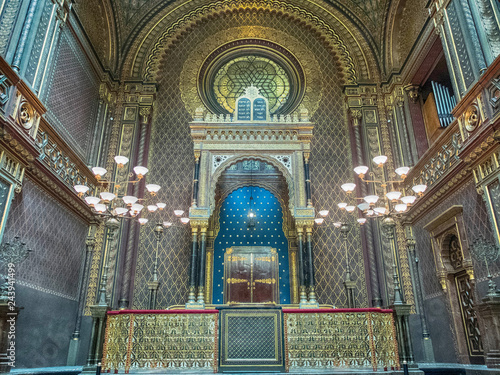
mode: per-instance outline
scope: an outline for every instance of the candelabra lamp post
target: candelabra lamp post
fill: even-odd
[[[396,222],[394,218],[390,216],[386,216],[382,221],[382,229],[384,234],[390,242],[393,249],[394,258],[393,261],[394,298],[393,303],[390,307],[394,312],[396,327],[398,346],[398,350],[400,359],[400,363],[404,363],[413,364],[414,360],[413,349],[409,325],[409,318],[411,310],[411,305],[405,303],[403,295],[400,286],[400,282],[398,274],[398,270],[394,240],[394,234],[396,226]]]
[[[0,262],[7,267],[7,271],[6,275],[1,275],[4,281],[0,286],[0,373],[8,373],[15,363],[15,346],[12,348],[12,342],[8,337],[10,332],[15,329],[16,320],[20,309],[15,303],[15,291],[16,265],[24,261],[32,250],[16,236],[13,240],[2,244],[0,248]]]
[[[152,280],[148,283],[148,287],[150,291],[148,306],[152,310],[156,309],[157,298],[157,294],[159,285],[158,274],[158,266],[159,248],[162,237],[164,232],[162,223],[155,224],[154,230],[156,243],[155,254],[155,258],[153,266],[153,276]]]
[[[90,342],[90,349],[86,365],[83,369],[85,373],[95,372],[98,364],[101,360],[102,356],[107,312],[110,308],[107,296],[107,285],[109,262],[109,250],[112,246],[116,230],[120,227],[120,223],[118,219],[114,217],[109,217],[105,223],[107,230],[107,238],[108,250],[104,259],[103,268],[97,304],[90,306],[90,309],[92,317],[92,330]]]
[[[344,285],[346,289],[347,298],[347,302],[348,308],[356,308],[355,299],[355,289],[356,283],[352,280],[351,275],[348,246],[347,236],[351,229],[351,225],[348,223],[341,223],[340,230],[343,236],[345,248],[346,266]]]
[[[477,260],[484,262],[488,276],[488,291],[482,302],[478,307],[478,311],[482,321],[481,331],[486,365],[490,368],[500,368],[500,293],[492,277],[490,270],[489,265],[497,260],[500,254],[500,248],[482,237],[478,237],[472,244],[472,252]]]

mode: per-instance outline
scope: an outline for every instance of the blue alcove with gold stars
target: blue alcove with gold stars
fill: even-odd
[[[269,246],[276,249],[279,257],[279,282],[280,304],[290,304],[290,292],[288,246],[288,241],[283,230],[283,214],[280,202],[270,191],[258,186],[246,186],[236,190],[229,194],[222,204],[220,210],[220,228],[214,243],[214,253],[213,304],[220,304],[224,302],[223,294],[224,278],[224,255],[226,250],[232,246]],[[249,226],[248,214],[250,207],[255,214],[254,226]]]

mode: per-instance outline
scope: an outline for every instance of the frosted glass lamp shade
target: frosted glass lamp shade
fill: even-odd
[[[105,204],[95,204],[94,207],[95,210],[100,213],[104,213],[107,209],[107,208]]]
[[[359,166],[355,168],[354,167],[354,172],[361,178],[365,177],[364,176],[367,172],[369,168],[366,166]]]
[[[341,184],[341,188],[347,193],[351,193],[355,188],[357,186],[353,183],[346,183],[342,185]]]
[[[416,193],[420,195],[422,195],[425,191],[428,185],[420,184],[412,187],[412,190]]]
[[[351,205],[350,206],[346,206],[345,208],[347,212],[353,212],[356,207]]]
[[[416,198],[415,196],[405,196],[401,198],[401,200],[404,204],[409,205],[413,204],[415,202]]]
[[[323,210],[319,211],[319,213],[322,217],[326,217],[328,215],[329,211],[327,210]]]
[[[107,170],[105,168],[99,167],[93,167],[92,170],[93,173],[98,180],[102,177],[107,173]]]
[[[101,199],[106,202],[109,202],[115,199],[116,195],[112,193],[108,192],[101,192],[100,195]]]
[[[148,219],[146,218],[139,218],[138,220],[141,225],[145,225],[148,221]]]
[[[138,198],[134,196],[125,196],[121,199],[123,199],[124,203],[128,206],[135,204],[137,202]]]
[[[168,228],[172,226],[172,222],[164,221],[163,224],[164,227],[167,228]]]
[[[378,201],[379,197],[380,196],[374,195],[368,195],[363,198],[368,204],[373,205]]]
[[[149,212],[154,212],[159,208],[155,205],[148,205],[147,208]]]
[[[161,188],[160,185],[154,184],[148,184],[145,186],[149,193],[150,191],[151,195],[156,195],[156,194],[160,189]]]
[[[370,208],[370,204],[366,203],[362,203],[358,205],[358,207],[361,211],[365,211],[369,209]]]
[[[138,179],[142,179],[144,176],[148,171],[149,170],[145,167],[141,166],[137,166],[133,168],[134,171],[137,176]]]
[[[397,174],[402,178],[404,179],[407,175],[410,169],[409,167],[400,167],[395,170],[396,174]]]
[[[392,201],[397,201],[401,196],[401,192],[395,191],[390,191],[392,192],[388,192],[386,195],[387,198]]]
[[[334,225],[334,227],[339,228],[343,225],[342,224],[341,222],[336,222],[332,225]]]
[[[174,212],[175,216],[179,217],[183,215],[184,211],[182,210],[174,210]]]
[[[163,210],[166,206],[166,204],[161,202],[160,202],[155,205],[161,210]]]
[[[189,223],[190,219],[185,217],[184,217],[179,220],[182,222],[180,223],[185,224]]]
[[[383,155],[381,155],[373,158],[374,163],[381,167],[385,164],[387,160],[387,156]]]
[[[396,204],[394,207],[394,209],[398,212],[403,212],[407,210],[407,205],[405,204]]]
[[[374,210],[374,212],[380,215],[384,215],[386,212],[386,208],[384,207],[375,207]]]
[[[344,209],[347,205],[347,203],[338,203],[338,207],[341,209]]]
[[[76,185],[75,184],[74,189],[78,194],[79,196],[83,196],[89,189],[87,186],[83,185]]]
[[[371,216],[374,215],[375,211],[374,213],[374,210],[370,209],[368,210],[367,210],[366,214],[367,216]]]
[[[99,203],[101,199],[97,197],[92,196],[88,196],[84,198],[86,199],[85,200],[88,205],[92,207]]]
[[[135,213],[139,213],[144,207],[143,205],[139,204],[134,204],[132,205],[130,210]]]
[[[128,209],[123,207],[118,207],[114,209],[114,213],[117,215],[123,215],[127,213],[128,211]]]
[[[127,157],[123,156],[115,156],[114,159],[117,164],[119,168],[121,168],[128,163],[129,159]]]
[[[324,219],[322,218],[317,218],[314,220],[317,225],[321,225],[324,221]]]
[[[357,220],[360,225],[362,225],[366,223],[367,219],[365,218],[358,218]]]

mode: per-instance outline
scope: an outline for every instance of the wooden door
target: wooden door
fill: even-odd
[[[225,255],[224,266],[225,282],[224,287],[224,303],[278,303],[279,297],[279,274],[278,259],[276,250],[269,247],[232,247],[226,251]]]

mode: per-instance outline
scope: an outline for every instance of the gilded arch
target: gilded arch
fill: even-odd
[[[340,61],[347,83],[355,83],[361,79],[380,79],[379,67],[377,61],[375,43],[356,21],[346,16],[332,6],[318,5],[311,1],[299,1],[300,5],[280,0],[263,1],[249,0],[225,0],[202,5],[201,0],[192,0],[177,6],[171,5],[161,10],[149,23],[155,25],[148,29],[147,24],[142,26],[142,30],[125,48],[128,52],[123,62],[122,77],[126,79],[131,78],[149,80],[154,79],[162,54],[183,32],[187,32],[202,20],[222,14],[245,10],[251,10],[262,11],[279,14],[291,20],[296,21],[313,30],[329,47],[335,51]]]
[[[277,160],[269,156],[249,153],[250,154],[240,154],[227,159],[217,168],[211,177],[210,181],[209,196],[208,195],[210,211],[213,212],[216,205],[215,195],[217,182],[218,182],[223,172],[232,165],[238,162],[251,159],[265,162],[272,165],[278,169],[278,171],[282,173],[288,185],[289,201],[289,206],[290,212],[294,213],[294,207],[296,207],[295,201],[294,184],[293,177],[286,167]]]

